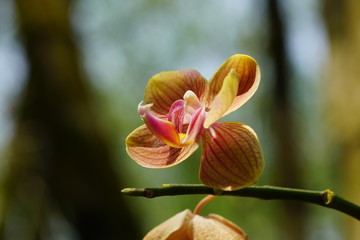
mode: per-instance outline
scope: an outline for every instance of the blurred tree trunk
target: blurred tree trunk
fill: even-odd
[[[359,189],[360,178],[360,80],[360,1],[356,0],[334,1],[336,0],[326,0],[324,6],[325,19],[326,19],[330,42],[331,54],[328,63],[325,81],[326,93],[327,115],[330,121],[329,124],[333,134],[334,149],[338,150],[340,154],[334,154],[338,157],[337,171],[342,187],[338,193],[360,205],[360,187]],[[360,235],[360,226],[358,221],[348,218],[345,227],[348,234],[344,239],[358,239]]]
[[[292,104],[290,83],[292,79],[291,74],[291,67],[288,60],[288,56],[286,52],[286,30],[283,18],[280,9],[280,1],[276,0],[268,0],[268,6],[269,30],[270,38],[269,47],[270,55],[273,61],[274,75],[273,99],[274,106],[273,110],[275,157],[275,163],[277,172],[275,174],[276,184],[280,186],[297,188],[301,187],[301,169],[299,159],[298,143],[293,111]],[[306,211],[304,204],[295,202],[284,201],[281,205],[281,211],[279,215],[281,223],[283,236],[282,239],[302,240],[305,239],[305,225]]]
[[[66,240],[70,235],[75,239],[140,239],[134,220],[120,192],[119,179],[112,166],[111,158],[91,107],[90,90],[80,69],[68,12],[71,1],[59,0],[16,0],[16,4],[20,28],[19,28],[29,65],[29,76],[17,112],[17,124],[11,152],[11,160],[5,188],[5,203],[1,221],[2,239],[59,239],[65,235]]]

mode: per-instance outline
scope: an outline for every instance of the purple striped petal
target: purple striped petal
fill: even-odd
[[[215,122],[209,129],[205,129],[202,135],[203,139],[203,145],[200,172],[200,178],[203,183],[216,189],[229,190],[236,190],[250,185],[256,182],[262,171],[264,166],[262,151],[257,137],[254,131],[248,126],[240,123],[232,122]]]
[[[146,126],[147,125],[142,125],[129,134],[126,140],[126,148],[127,152],[131,158],[139,164],[145,167],[152,168],[163,168],[172,166],[177,164],[188,158],[198,147],[198,143],[194,143],[188,146],[181,148],[173,148],[159,140]]]

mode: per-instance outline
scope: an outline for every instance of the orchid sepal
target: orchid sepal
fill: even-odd
[[[182,99],[185,93],[189,90],[195,93],[197,97],[202,101],[205,96],[206,91],[207,93],[208,82],[198,71],[190,69],[182,69],[184,70],[172,71],[167,71],[161,72],[157,74],[150,78],[146,86],[144,96],[144,103],[148,104],[152,103],[153,105],[152,109],[156,114],[163,115],[167,115],[172,104],[178,99]]]
[[[140,165],[147,168],[165,168],[173,166],[178,164],[187,158],[196,151],[199,145],[197,141],[181,148],[174,148],[164,143],[155,136],[148,128],[145,124],[132,131],[126,139],[126,150],[129,156],[136,162]]]
[[[254,184],[262,172],[264,165],[262,151],[257,137],[254,131],[249,126],[235,122],[215,122],[209,129],[205,129],[202,135],[203,143],[200,171],[200,180],[206,185],[218,189],[230,191],[242,188]]]

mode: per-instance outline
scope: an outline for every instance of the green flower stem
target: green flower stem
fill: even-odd
[[[138,196],[150,198],[165,196],[167,196],[197,194],[205,194],[229,196],[252,197],[267,200],[292,200],[306,202],[316,204],[324,207],[331,208],[344,213],[357,219],[360,220],[360,206],[346,200],[338,196],[330,190],[320,191],[316,191],[270,186],[252,186],[234,191],[223,191],[215,189],[199,184],[184,184],[180,185],[176,184],[166,184],[160,188],[126,188],[122,190],[122,193],[131,196]]]

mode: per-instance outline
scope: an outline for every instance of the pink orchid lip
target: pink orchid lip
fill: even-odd
[[[185,138],[182,140],[182,144],[188,144],[194,142],[201,132],[203,128],[203,124],[205,120],[206,114],[205,110],[205,106],[203,106],[198,109],[197,109],[193,115],[188,127]]]
[[[178,100],[174,102],[170,108],[168,115],[168,121],[172,122],[179,133],[183,132],[182,131],[182,127],[184,123],[185,112],[184,111],[184,100]]]
[[[180,137],[173,123],[169,121],[160,118],[154,115],[151,110],[152,104],[147,104],[143,106],[142,107],[141,102],[138,107],[138,110],[139,114],[144,121],[150,131],[157,137],[162,141],[170,146],[178,148],[181,147],[180,142]]]
[[[139,114],[151,132],[162,141],[172,147],[176,147],[177,148],[189,145],[193,143],[199,135],[202,130],[206,115],[205,106],[202,105],[195,93],[191,91],[187,91],[184,95],[184,100],[180,99],[175,101],[171,106],[166,120],[158,117],[151,111],[152,103],[143,105],[142,102],[139,104],[138,109]],[[188,124],[186,133],[182,132],[184,124]]]

